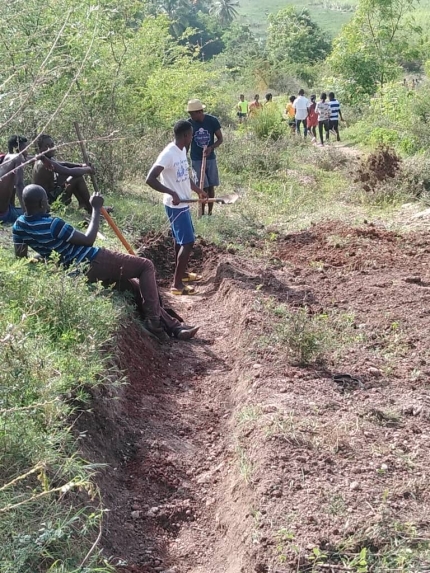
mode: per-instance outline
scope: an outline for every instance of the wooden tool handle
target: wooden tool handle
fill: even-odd
[[[206,172],[206,163],[207,159],[205,154],[206,150],[206,145],[203,149],[202,154],[202,161],[199,185],[201,190],[203,191],[204,189],[204,184]],[[203,214],[203,202],[199,200],[198,207],[198,218],[201,218]]]
[[[125,238],[118,227],[104,207],[101,208],[101,213],[108,223],[117,237],[125,248],[129,254],[135,255],[134,250]],[[80,129],[78,122],[74,122],[74,125],[81,149],[84,161],[88,166],[90,163],[89,158],[82,135]],[[99,194],[99,190],[96,178],[94,173],[91,173],[90,175],[93,187],[95,192]]]

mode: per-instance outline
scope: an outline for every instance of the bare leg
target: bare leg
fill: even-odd
[[[176,259],[176,265],[173,284],[173,288],[182,290],[185,286],[182,280],[186,274],[189,258],[191,254],[193,247],[194,243],[190,243],[183,245],[175,245],[175,249],[177,254]]]
[[[92,208],[90,202],[90,195],[85,179],[82,177],[77,177],[72,179],[70,183],[66,188],[66,192],[70,198],[72,194],[75,196],[79,204],[79,208],[85,209],[88,213],[92,213]]]
[[[214,186],[211,186],[204,189],[204,190],[207,194],[209,198],[214,198],[215,196],[215,190]],[[208,204],[208,215],[212,215],[213,206],[213,202],[209,203]],[[204,203],[203,205],[203,210],[204,208]]]

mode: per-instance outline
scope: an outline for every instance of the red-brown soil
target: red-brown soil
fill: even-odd
[[[265,260],[239,258],[204,244],[194,267],[206,275],[196,297],[177,297],[171,302],[187,322],[201,325],[200,336],[189,343],[173,342],[162,347],[143,335],[135,324],[123,329],[118,339],[118,362],[130,381],[114,394],[96,396],[93,414],[82,419],[88,430],[87,446],[93,460],[107,462],[110,467],[101,473],[99,483],[108,510],[103,540],[104,552],[122,573],[258,573],[357,570],[354,560],[362,548],[367,548],[369,571],[430,571],[422,546],[428,537],[430,499],[428,477],[430,438],[430,413],[428,324],[430,293],[430,239],[418,233],[403,236],[367,225],[355,228],[329,223],[281,238],[265,249]],[[324,363],[304,368],[292,364],[286,348],[273,337],[276,318],[269,309],[268,300],[284,303],[293,310],[305,304],[311,313],[349,314],[353,341],[328,355]],[[360,382],[340,385],[333,380],[334,373],[348,373]],[[173,255],[167,249],[155,262],[168,281],[167,257]],[[315,561],[314,547],[324,554]]]

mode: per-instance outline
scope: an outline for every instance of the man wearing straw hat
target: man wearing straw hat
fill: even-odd
[[[196,172],[199,186],[203,156],[205,153],[206,159],[205,179],[203,187],[209,198],[215,198],[215,187],[219,185],[219,179],[215,151],[223,142],[223,137],[219,120],[214,116],[204,113],[205,106],[199,99],[193,99],[188,102],[187,109],[190,116],[190,122],[193,128],[193,138],[191,144],[191,154],[192,168]],[[208,203],[208,215],[212,215],[213,203]],[[204,214],[205,204],[202,204],[202,214]]]

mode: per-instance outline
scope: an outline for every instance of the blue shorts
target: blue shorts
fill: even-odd
[[[20,216],[24,213],[22,208],[17,208],[13,206],[9,206],[8,210],[4,213],[0,213],[0,222],[3,223],[14,223],[18,218]]]
[[[211,187],[219,186],[219,177],[216,159],[211,159],[206,161],[206,171],[205,175],[204,188]],[[197,185],[200,186],[200,177],[201,173],[202,161],[200,160],[192,160],[192,168],[196,173],[197,181]]]
[[[194,228],[192,221],[190,208],[188,206],[184,208],[173,208],[166,205],[165,207],[171,226],[172,233],[175,241],[180,246],[195,242]]]

